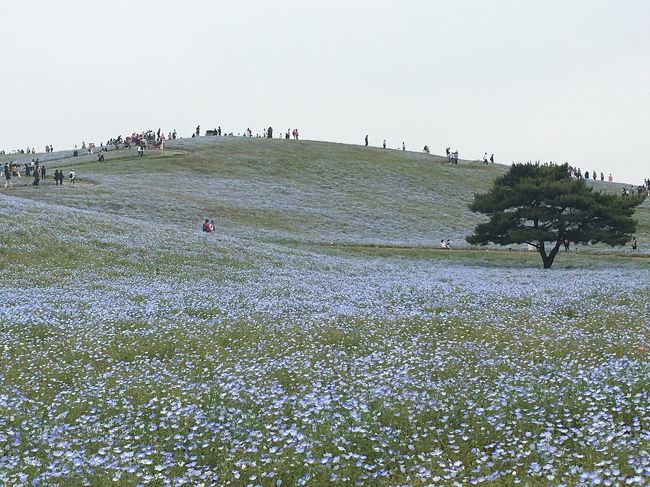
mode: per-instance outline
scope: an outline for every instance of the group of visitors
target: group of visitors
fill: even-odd
[[[22,155],[27,154],[37,154],[37,153],[36,149],[32,147],[32,148],[27,147],[26,149],[18,149],[13,151],[13,154],[18,154]],[[46,145],[45,148],[45,153],[48,154],[52,152],[53,152],[53,146],[51,145]],[[4,150],[0,150],[0,155],[7,155],[6,151]]]
[[[448,161],[449,164],[458,164],[458,150],[452,150],[450,146],[446,147],[446,154]]]
[[[486,151],[483,156],[483,161],[481,162],[485,165],[492,164],[493,166],[494,162],[494,154],[490,154],[492,155],[488,158],[487,153]]]
[[[591,179],[595,181],[598,180],[599,177],[596,171],[591,172],[587,170],[584,174],[580,168],[576,168],[569,166],[568,168],[571,176],[577,179]],[[600,172],[600,180],[605,182],[605,176],[603,172]],[[613,182],[613,177],[611,172],[607,178],[608,182]]]
[[[55,170],[54,177],[57,186],[62,186],[65,178],[63,170]],[[75,186],[76,174],[74,170],[69,171],[68,180],[68,185],[71,186]]]
[[[622,188],[621,192],[622,196],[628,196],[632,195],[636,193],[640,195],[645,193],[649,191],[648,187],[644,184],[645,185],[640,185],[635,188],[633,186],[629,189],[625,187]]]
[[[297,128],[292,130],[288,128],[286,132],[280,134],[278,138],[288,140],[292,138],[295,140],[299,140],[299,131]],[[274,130],[271,126],[264,129],[263,128],[261,136],[258,132],[255,136],[257,138],[267,138],[272,139],[274,136]],[[249,126],[241,135],[251,138],[253,137],[253,133]],[[218,133],[219,134],[209,133],[206,132],[206,135],[221,135],[221,130],[219,126]],[[231,133],[227,135],[234,135]],[[208,132],[214,132],[213,130]]]
[[[45,165],[40,164],[38,159],[29,164],[25,164],[25,176],[33,178],[31,186],[39,186],[41,182],[47,178],[47,173]],[[13,184],[12,179],[21,177],[18,164],[14,162],[12,163],[7,162],[4,166],[4,171],[5,183],[4,188],[12,188]],[[62,185],[65,178],[63,170],[56,169],[54,175],[54,179],[57,186]],[[68,176],[70,186],[75,186],[76,175],[74,170],[71,170]]]

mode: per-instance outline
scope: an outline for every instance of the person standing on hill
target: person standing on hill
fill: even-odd
[[[365,138],[365,147],[368,147],[369,144],[368,139],[368,135],[366,135]]]
[[[200,135],[200,125],[197,125],[196,130],[196,137],[199,137]]]
[[[383,142],[383,146],[382,144],[383,149],[386,149],[386,141],[384,138]]]
[[[494,154],[491,154],[490,159],[490,164],[492,164],[493,166],[494,162]]]
[[[402,150],[405,151],[406,151],[405,144],[405,142],[403,142],[402,145]]]
[[[12,177],[10,168],[8,163],[5,163],[4,170],[4,175],[6,180],[4,188],[11,187],[12,187],[12,183],[11,179]]]
[[[69,174],[69,186],[75,186],[76,175],[74,170],[71,170]]]

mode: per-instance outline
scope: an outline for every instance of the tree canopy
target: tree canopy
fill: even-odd
[[[584,244],[604,243],[612,246],[623,245],[630,240],[636,229],[636,222],[632,217],[636,208],[643,200],[645,196],[637,195],[624,197],[599,192],[588,186],[583,179],[574,180],[569,173],[568,165],[541,165],[529,164],[514,164],[507,173],[497,179],[489,193],[477,195],[469,208],[472,212],[483,213],[489,217],[489,221],[476,226],[474,233],[466,239],[470,244],[485,245],[491,242],[499,245],[528,244],[536,248],[542,257],[544,268],[550,268],[562,244],[566,241]]]

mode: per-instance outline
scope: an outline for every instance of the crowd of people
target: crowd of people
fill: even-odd
[[[25,164],[24,178],[32,178],[31,186],[39,186],[43,180],[47,180],[47,171],[45,165],[40,163],[38,159],[33,159],[31,163]],[[13,179],[23,179],[20,170],[20,166],[14,162],[10,163],[6,162],[4,166],[4,171],[5,183],[4,188],[13,188]],[[55,169],[54,178],[56,186],[62,185],[65,178],[63,170]],[[69,186],[75,186],[76,174],[74,170],[70,170],[68,176]]]

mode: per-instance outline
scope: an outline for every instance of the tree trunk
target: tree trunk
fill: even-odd
[[[547,256],[544,245],[544,242],[539,242],[539,246],[538,249],[543,261],[543,269],[550,269],[559,250],[561,245],[562,241],[558,240]]]

